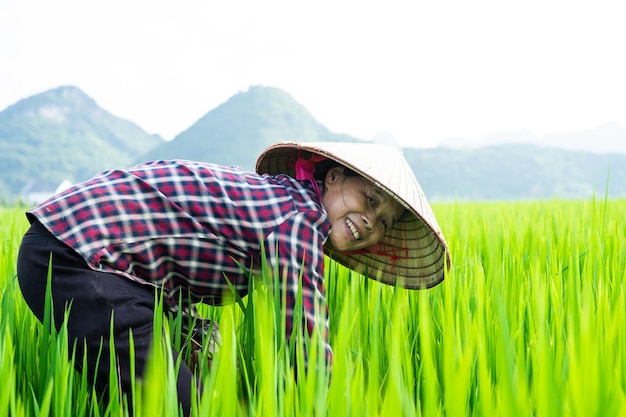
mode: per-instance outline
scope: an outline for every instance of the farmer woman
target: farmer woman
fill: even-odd
[[[121,389],[128,394],[131,388],[129,332],[133,331],[135,374],[142,377],[152,340],[155,290],[163,290],[165,304],[170,311],[191,311],[194,303],[222,304],[231,282],[240,297],[247,294],[249,277],[258,269],[263,254],[283,280],[282,290],[286,300],[287,335],[291,334],[294,317],[303,315],[309,335],[316,326],[315,306],[325,307],[324,253],[346,266],[383,283],[415,289],[433,286],[443,279],[445,266],[449,261],[446,243],[421,189],[399,149],[371,144],[326,143],[279,143],[265,150],[257,161],[257,174],[213,164],[187,161],[151,161],[128,169],[105,172],[52,197],[27,213],[31,226],[22,241],[18,259],[19,284],[24,298],[39,320],[43,320],[46,283],[50,259],[52,265],[51,290],[56,324],[60,327],[65,309],[71,304],[67,325],[70,343],[76,343],[78,366],[86,354],[86,370],[100,392],[105,392],[109,377],[109,347],[111,319]],[[189,414],[194,376],[189,367],[181,363],[177,381],[179,400],[185,413]],[[299,282],[302,287],[302,312],[295,311]],[[326,338],[325,347],[329,363],[333,354]]]

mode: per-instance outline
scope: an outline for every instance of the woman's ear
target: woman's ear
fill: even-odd
[[[325,181],[325,185],[330,185],[335,184],[338,180],[344,176],[344,168],[340,166],[336,166],[330,169],[329,169],[327,173],[326,174]]]

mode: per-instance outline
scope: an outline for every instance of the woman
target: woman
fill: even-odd
[[[239,296],[247,295],[249,278],[259,269],[263,255],[281,276],[286,304],[286,334],[291,336],[294,317],[303,316],[309,335],[316,326],[315,306],[325,307],[324,252],[349,268],[385,283],[414,289],[434,286],[442,280],[449,257],[445,240],[417,181],[399,149],[369,144],[327,143],[280,143],[265,150],[257,162],[257,173],[211,164],[189,161],[152,161],[127,169],[104,172],[53,197],[26,213],[32,225],[22,242],[18,259],[18,278],[24,298],[37,317],[43,320],[46,280],[50,259],[52,267],[51,288],[56,323],[60,326],[65,309],[71,303],[67,326],[70,343],[76,343],[78,359],[86,355],[87,372],[100,392],[105,392],[109,377],[109,347],[111,316],[121,390],[129,395],[131,385],[129,332],[133,334],[136,376],[142,378],[152,339],[155,291],[162,288],[166,307],[171,311],[193,312],[193,303],[223,304],[231,282]],[[190,411],[193,371],[182,363],[178,375],[179,402],[187,415]],[[300,282],[303,312],[295,311]],[[325,348],[329,364],[333,356],[326,335]]]

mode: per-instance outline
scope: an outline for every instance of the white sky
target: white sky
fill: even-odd
[[[393,135],[402,146],[432,146],[444,138],[460,136],[476,139],[497,130],[531,129],[535,134],[591,128],[613,121],[626,128],[626,2],[586,1],[357,1],[226,1],[194,0],[170,1],[0,0],[0,111],[23,98],[63,85],[77,85],[107,111],[136,123],[149,132],[170,139],[230,97],[252,85],[274,86],[286,91],[331,130],[369,140],[383,131]]]

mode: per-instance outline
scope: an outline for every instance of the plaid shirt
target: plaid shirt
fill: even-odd
[[[299,182],[285,175],[271,176],[252,173],[212,164],[178,160],[149,162],[129,169],[108,171],[56,195],[29,212],[29,216],[34,216],[60,240],[77,251],[92,269],[119,274],[138,282],[164,288],[167,306],[176,311],[179,291],[191,297],[192,301],[219,305],[232,300],[225,275],[241,297],[247,295],[249,274],[241,270],[243,266],[255,272],[261,265],[261,241],[265,249],[267,262],[284,278],[283,290],[286,300],[286,335],[291,335],[298,287],[301,277],[303,310],[309,335],[316,326],[315,307],[321,308],[324,325],[327,357],[330,363],[332,353],[327,341],[328,324],[323,277],[324,262],[323,245],[329,235],[331,225],[318,197],[308,182]]]

